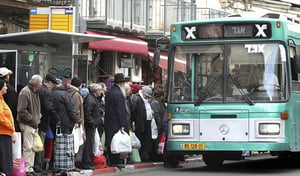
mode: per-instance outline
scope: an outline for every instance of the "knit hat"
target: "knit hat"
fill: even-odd
[[[89,89],[85,87],[81,89],[80,90],[80,94],[81,96],[85,96],[89,93]]]
[[[2,79],[0,79],[0,91],[2,89],[5,83],[6,82]]]
[[[148,97],[152,97],[152,90],[149,86],[146,86],[142,87],[142,90],[144,94]]]
[[[71,81],[71,85],[76,86],[74,87],[78,87],[82,84],[82,80],[76,77],[74,77]]]
[[[134,84],[130,85],[131,87],[132,93],[135,94],[139,92],[140,89],[141,91],[141,86],[138,84]]]

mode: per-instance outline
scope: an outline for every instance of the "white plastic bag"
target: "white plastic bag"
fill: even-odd
[[[111,153],[115,154],[120,153],[130,153],[132,152],[132,148],[130,136],[124,131],[123,130],[119,130],[113,137],[111,143]]]
[[[158,135],[158,131],[156,122],[155,121],[154,117],[152,117],[151,124],[151,129],[152,139],[157,139]]]
[[[141,144],[139,139],[138,138],[135,134],[135,132],[130,131],[130,135],[131,139],[132,148],[136,149],[140,149],[141,148]]]
[[[22,149],[21,145],[22,147],[21,136],[21,132],[14,132],[12,136],[12,150],[13,158],[18,159],[20,159],[22,156]]]
[[[97,128],[95,134],[95,139],[93,148],[93,152],[94,156],[99,156],[103,154],[104,153],[103,148],[99,134]]]
[[[74,126],[74,128],[72,132],[72,133],[74,136],[74,152],[75,154],[78,153],[79,149],[80,146],[84,144],[85,138],[85,134],[83,128],[83,127],[81,124],[80,127],[75,128]]]

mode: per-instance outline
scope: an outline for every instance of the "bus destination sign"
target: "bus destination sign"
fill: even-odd
[[[259,22],[257,23],[249,23],[245,24],[241,23],[237,24],[231,23],[227,24],[223,23],[214,23],[202,24],[186,25],[182,27],[182,39],[185,40],[193,40],[214,39],[228,39],[249,38],[270,38],[271,36],[271,25],[268,23],[263,23]]]

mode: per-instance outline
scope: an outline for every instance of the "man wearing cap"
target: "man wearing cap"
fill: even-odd
[[[17,122],[17,98],[17,94],[13,86],[9,83],[10,79],[10,75],[14,73],[6,67],[1,67],[0,70],[0,79],[1,79],[5,80],[7,87],[7,93],[4,95],[3,96],[5,101],[11,110],[14,118],[15,128],[16,131],[20,131],[19,126]]]
[[[104,123],[105,131],[105,146],[107,147],[107,151],[109,158],[108,157],[110,166],[121,168],[120,163],[120,154],[113,154],[111,153],[111,149],[110,147],[112,139],[115,133],[117,133],[119,129],[128,130],[127,115],[127,113],[125,103],[125,87],[124,89],[125,82],[129,81],[129,79],[126,79],[122,73],[117,73],[114,77],[114,83],[115,83],[110,90],[106,93],[105,104],[105,115],[104,119],[105,119]]]
[[[44,81],[42,87],[38,90],[39,98],[40,98],[41,110],[42,117],[41,118],[41,123],[40,121],[38,132],[43,143],[44,145],[45,143],[45,135],[50,125],[50,121],[57,121],[58,116],[54,108],[53,102],[50,99],[50,95],[51,91],[55,86],[57,83],[56,77],[55,76],[51,74],[47,74],[44,79]],[[34,167],[35,172],[40,173],[44,170],[44,151],[35,154]]]
[[[141,90],[138,93],[133,95],[131,101],[131,113],[132,123],[134,124],[133,129],[133,130],[139,139],[141,143],[140,154],[142,162],[143,161],[149,161],[150,153],[152,149],[151,125],[152,115],[152,111],[151,106],[148,99],[152,98],[152,89],[148,86],[143,86]]]

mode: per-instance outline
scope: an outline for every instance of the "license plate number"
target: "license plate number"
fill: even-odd
[[[201,143],[184,143],[183,145],[182,143],[182,148],[185,149],[201,149],[201,150],[205,149],[205,145]]]

